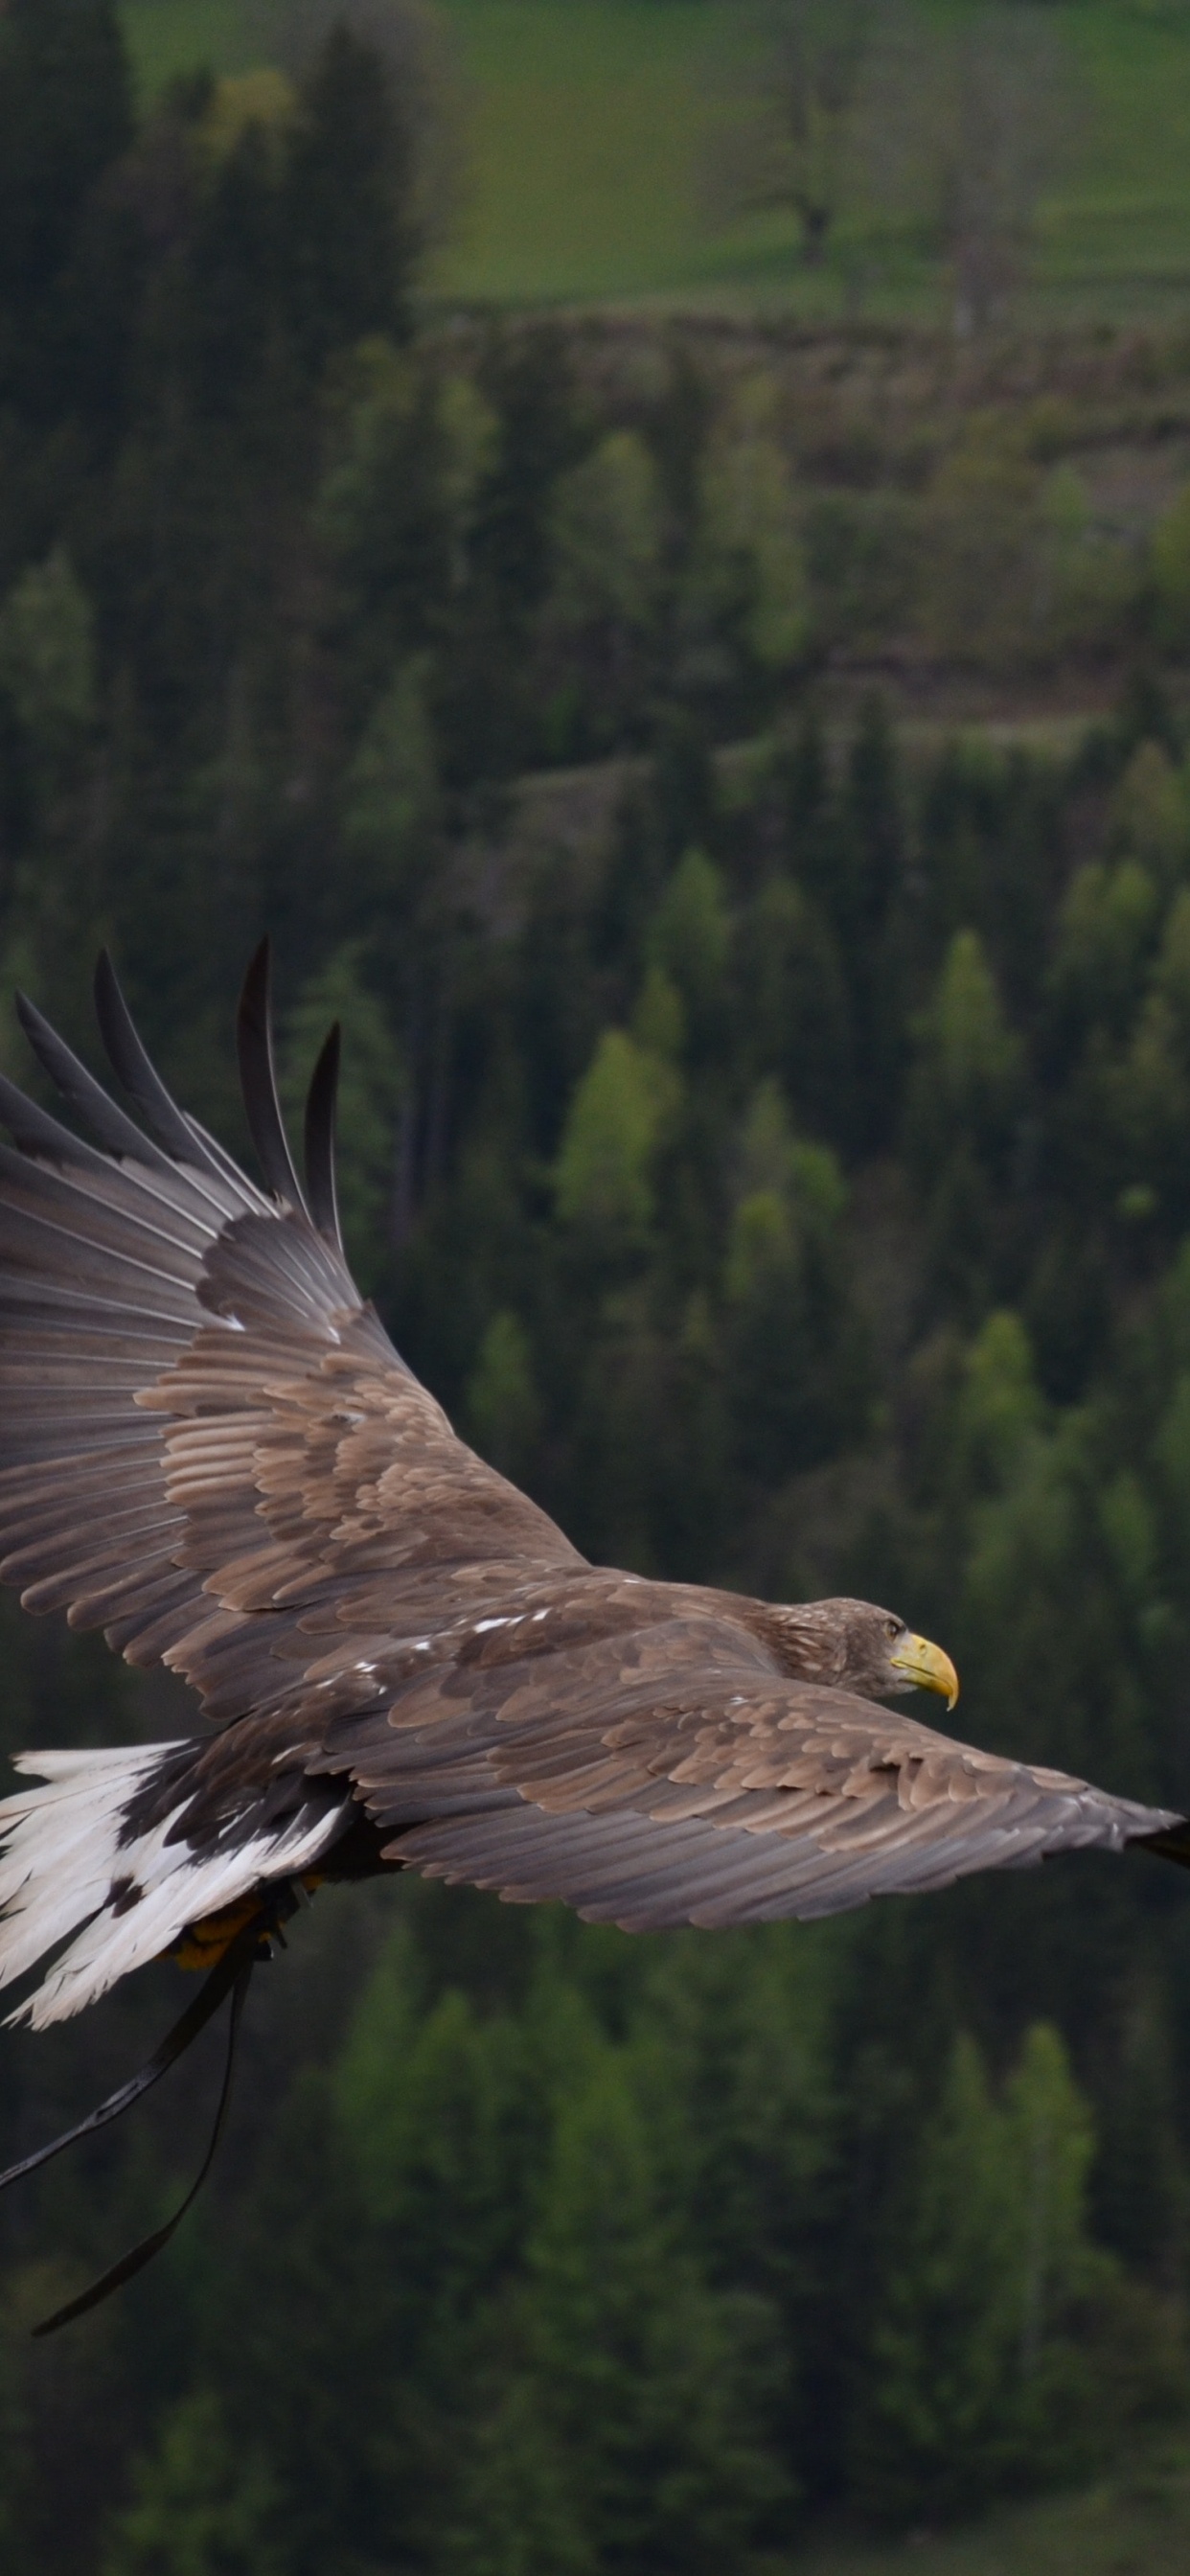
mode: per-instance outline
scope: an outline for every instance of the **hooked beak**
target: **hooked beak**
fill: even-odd
[[[959,1681],[953,1662],[941,1648],[919,1635],[908,1634],[888,1657],[891,1669],[906,1681],[945,1697],[948,1710],[953,1709],[959,1697]]]

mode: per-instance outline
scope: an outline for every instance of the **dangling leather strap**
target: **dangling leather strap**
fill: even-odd
[[[189,2048],[228,1995],[232,1995],[226,2064],[212,2135],[200,2172],[174,2216],[88,2289],[33,2329],[34,2334],[42,2337],[89,2310],[143,2267],[168,2241],[207,2177],[221,2136],[228,2106],[239,2022],[253,1966],[262,1955],[262,1940],[273,1927],[258,1916],[238,1933],[208,1975],[200,1991],[141,2070],[71,2128],[0,2175],[0,2190],[43,2166],[68,2147],[119,2117],[152,2088]]]
[[[84,2291],[31,2329],[34,2337],[44,2337],[91,2310],[143,2268],[166,2246],[202,2188],[216,2155],[230,2099],[238,2027],[254,1963],[251,1955],[238,1968],[233,1985],[224,2073],[215,2119],[205,2157],[192,2185],[170,2219],[144,2239]]]

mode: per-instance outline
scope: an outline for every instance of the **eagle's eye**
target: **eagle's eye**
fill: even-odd
[[[905,1633],[903,1624],[894,1619],[890,1618],[886,1622],[886,1632],[890,1640],[894,1641]]]

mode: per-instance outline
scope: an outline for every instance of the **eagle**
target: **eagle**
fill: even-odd
[[[135,1968],[164,1956],[208,1969],[207,1985],[146,2068],[83,2123],[0,2179],[11,2180],[139,2097],[230,1992],[233,2032],[249,1974],[297,1904],[322,1883],[402,1870],[495,1891],[508,1902],[558,1901],[627,1931],[806,1919],[1073,1849],[1140,1844],[1184,1858],[1184,1819],[952,1739],[887,1701],[916,1688],[957,1700],[951,1659],[890,1610],[849,1598],[785,1605],[589,1563],[545,1511],[463,1443],[352,1282],[335,1190],[335,1099],[341,1032],[332,1028],[310,1081],[300,1173],[278,1104],[266,942],[251,961],[238,1012],[239,1073],[260,1182],[175,1102],[145,1051],[106,953],[94,978],[98,1029],[123,1101],[102,1086],[29,1000],[17,997],[22,1029],[75,1122],[68,1126],[0,1076],[0,1414],[0,1577],[32,1612],[60,1612],[137,1668],[166,1667],[194,1694],[194,1729],[180,1740],[18,1754],[24,1785],[0,1803],[0,1986],[42,1965],[41,1981],[10,2017],[41,2029],[89,2005]],[[165,2241],[174,2220],[44,2328],[78,2313]]]

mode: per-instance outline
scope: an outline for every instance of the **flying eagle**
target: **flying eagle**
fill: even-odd
[[[513,1903],[553,1899],[630,1930],[813,1917],[1069,1849],[1143,1842],[1180,1858],[1177,1817],[952,1740],[882,1702],[916,1685],[956,1701],[952,1662],[890,1611],[850,1599],[784,1606],[590,1565],[546,1514],[461,1442],[354,1286],[343,1250],[333,1178],[337,1027],[314,1070],[305,1117],[305,1180],[295,1166],[277,1101],[266,945],[252,961],[239,1010],[239,1071],[263,1188],[172,1099],[146,1055],[106,956],[95,977],[98,1028],[133,1115],[113,1100],[26,999],[16,1006],[32,1049],[91,1142],[0,1079],[0,1115],[14,1142],[0,1148],[0,1574],[31,1611],[61,1611],[137,1667],[168,1666],[195,1693],[195,1731],[180,1741],[18,1755],[17,1769],[39,1782],[0,1802],[0,1986],[58,1954],[14,2018],[41,2028],[90,2004],[130,1970],[165,1955],[212,1970],[208,1985],[146,2070],[80,2127],[98,2126],[154,2081],[229,1990],[236,2012],[251,1968],[301,1894],[324,1881],[402,1869],[494,1890]],[[143,2248],[48,2324],[63,2322],[145,2258]]]

